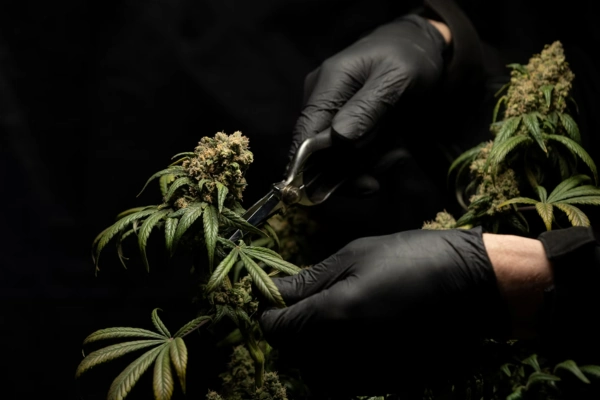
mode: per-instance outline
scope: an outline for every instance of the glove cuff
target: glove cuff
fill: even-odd
[[[591,228],[581,227],[574,227],[541,233],[538,237],[544,247],[547,257],[552,263],[554,285],[546,289],[545,293],[544,306],[538,329],[543,341],[554,350],[567,356],[573,356],[588,351],[591,341],[599,332],[593,316],[600,301],[600,297],[597,293],[597,286],[600,279],[600,244],[597,237]]]
[[[440,54],[444,54],[446,49],[449,47],[440,31],[433,25],[424,17],[417,14],[409,14],[398,18],[393,21],[396,23],[405,23],[414,25],[418,27],[431,41],[435,47],[440,50]]]

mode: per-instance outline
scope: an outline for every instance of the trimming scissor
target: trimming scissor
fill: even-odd
[[[323,163],[315,162],[312,156],[315,152],[332,147],[333,141],[331,127],[304,141],[299,147],[288,167],[286,179],[273,184],[271,190],[263,197],[246,211],[242,217],[251,225],[259,226],[282,209],[297,204],[307,206],[317,205],[327,200],[334,191],[349,178],[347,169],[334,161],[329,160],[327,168],[323,168]],[[242,238],[244,234],[240,229],[233,233],[229,240],[236,242]]]

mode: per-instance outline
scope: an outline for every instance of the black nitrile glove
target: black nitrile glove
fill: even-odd
[[[600,281],[600,243],[591,227],[572,227],[542,233],[538,238],[544,246],[548,258],[552,263],[554,285],[547,290],[545,301],[545,312],[540,321],[539,331],[544,342],[557,358],[574,358],[577,362],[597,364],[600,357],[600,347],[597,342],[600,334],[596,317],[600,303],[598,288]]]
[[[325,61],[321,67],[309,74],[305,82],[305,104],[293,132],[293,141],[290,151],[291,157],[303,141],[331,126],[335,135],[340,138],[355,141],[372,131],[386,111],[396,104],[401,96],[412,94],[422,96],[438,82],[444,66],[442,54],[446,44],[440,32],[425,19],[416,15],[409,15],[382,26],[344,50]]]
[[[268,309],[261,314],[260,321],[266,339],[288,359],[296,362],[310,388],[316,391],[355,395],[373,395],[398,392],[414,385],[418,386],[436,378],[447,379],[469,362],[470,352],[481,338],[504,334],[510,327],[506,311],[497,288],[495,276],[483,243],[481,228],[467,230],[418,230],[356,240],[322,262],[294,276],[273,279],[288,307],[281,309]]]

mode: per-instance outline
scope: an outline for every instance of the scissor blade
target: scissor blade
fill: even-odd
[[[264,222],[274,214],[278,210],[283,207],[278,194],[273,190],[254,205],[242,216],[246,221],[252,225],[257,226]],[[245,233],[241,230],[238,230],[230,237],[229,241],[236,242],[242,238]]]

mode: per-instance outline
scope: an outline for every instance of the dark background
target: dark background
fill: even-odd
[[[50,395],[60,399],[103,398],[119,366],[104,370],[108,376],[76,383],[73,373],[81,359],[81,340],[96,329],[113,326],[136,326],[150,328],[150,311],[162,306],[166,323],[174,328],[194,315],[177,289],[178,272],[173,276],[161,262],[151,263],[152,272],[147,276],[135,262],[126,272],[111,253],[104,254],[101,273],[95,278],[90,253],[91,241],[122,209],[157,202],[158,192],[149,191],[136,200],[136,195],[148,176],[167,165],[174,153],[191,150],[203,135],[240,130],[249,137],[256,161],[248,173],[247,204],[257,200],[284,171],[292,128],[302,105],[303,77],[329,56],[349,45],[363,33],[408,11],[416,2],[374,0],[338,1],[305,0],[265,1],[113,0],[104,2],[4,0],[0,6],[0,180],[2,184],[0,222],[0,336],[4,345],[1,396],[7,399],[27,399]],[[534,36],[543,30],[518,30],[516,22],[507,32],[503,21],[520,15],[519,24],[533,24],[539,21],[514,12],[516,2],[504,2],[495,9],[496,26],[483,18],[478,24],[488,39],[507,52],[510,62],[522,62],[555,35],[545,19],[546,36]],[[403,190],[410,194],[428,186],[428,195],[420,194],[406,204],[397,204],[403,228],[418,227],[415,221],[433,217],[443,204],[443,197],[432,196],[424,171],[444,164],[443,155],[425,147],[423,153],[431,159],[406,169]],[[461,129],[437,113],[428,112],[422,120],[402,128],[426,139],[428,130],[451,137]],[[368,214],[350,205],[342,221],[347,223]],[[585,54],[573,53],[578,66],[594,65]],[[466,2],[479,15],[485,14],[478,2]],[[333,237],[328,247],[334,248],[345,239]],[[582,89],[592,98],[597,92],[593,86]],[[423,212],[415,213],[411,206],[424,203]],[[490,114],[473,113],[485,122]]]
[[[0,336],[4,345],[1,397],[8,399],[36,398],[40,395],[62,398],[104,398],[110,379],[120,372],[118,364],[108,369],[108,380],[78,385],[74,378],[84,337],[96,329],[113,326],[137,326],[151,328],[150,313],[154,307],[163,307],[165,321],[173,327],[193,316],[173,290],[165,295],[158,264],[149,276],[135,271],[135,263],[125,272],[111,252],[103,256],[102,271],[96,279],[90,255],[91,240],[125,208],[157,202],[157,191],[135,198],[148,176],[167,165],[174,153],[191,150],[203,135],[240,130],[250,138],[255,161],[248,174],[247,202],[255,201],[283,173],[292,127],[301,108],[303,77],[327,57],[346,46],[363,33],[409,9],[407,5],[383,1],[151,1],[134,0],[93,2],[63,0],[55,2],[4,0],[0,6],[0,179],[3,184],[0,223],[2,228],[0,254]]]

